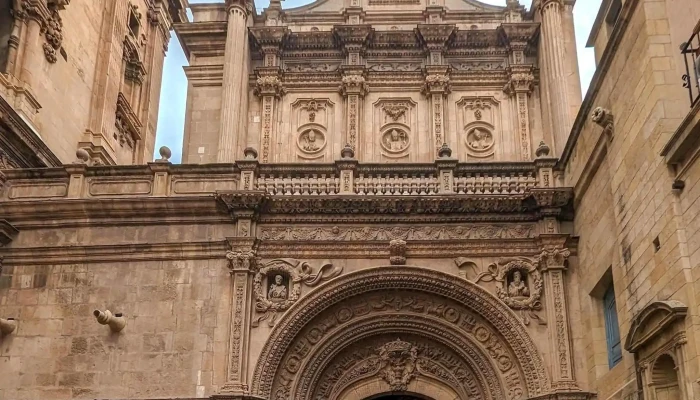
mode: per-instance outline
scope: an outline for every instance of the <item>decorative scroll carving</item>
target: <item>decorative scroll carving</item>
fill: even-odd
[[[378,72],[409,72],[420,71],[421,67],[421,63],[378,63],[376,64],[372,64],[368,66],[368,70]]]
[[[313,72],[333,72],[337,70],[339,66],[338,64],[324,63],[296,63],[292,64],[285,64],[285,71],[294,73]]]
[[[534,311],[542,310],[541,298],[543,287],[543,282],[541,274],[537,268],[537,264],[523,258],[517,259],[504,259],[489,265],[486,271],[479,273],[474,280],[475,284],[481,281],[488,282],[494,280],[501,284],[496,287],[496,296],[512,309],[519,310],[524,323],[528,325],[533,318],[540,324],[547,324]]]
[[[487,225],[458,225],[426,226],[406,227],[402,226],[388,227],[346,227],[342,226],[326,227],[260,227],[260,236],[261,240],[280,241],[379,241],[404,240],[408,241],[485,239],[521,239],[535,237],[535,225],[531,224],[501,225],[495,224]]]
[[[484,60],[482,61],[465,61],[451,62],[450,65],[454,70],[459,71],[484,71],[503,70],[506,68],[506,64],[505,60]]]
[[[405,116],[406,112],[410,109],[411,105],[406,102],[397,102],[395,103],[389,102],[382,105],[381,107],[388,117],[395,122],[399,122],[401,118]]]
[[[255,311],[263,314],[252,321],[252,326],[257,327],[261,321],[267,320],[269,326],[273,326],[277,317],[277,313],[286,310],[300,298],[302,282],[308,286],[314,286],[323,281],[336,277],[342,273],[342,267],[333,266],[330,262],[326,262],[321,265],[318,272],[314,272],[311,266],[306,262],[293,259],[275,259],[260,266],[255,275],[253,282],[253,290],[255,298]],[[267,291],[263,289],[263,280],[268,281]],[[275,280],[267,280],[270,276]]]

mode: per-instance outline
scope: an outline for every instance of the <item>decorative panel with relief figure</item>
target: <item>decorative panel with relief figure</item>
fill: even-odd
[[[500,115],[499,102],[493,97],[462,97],[457,103],[458,141],[458,158],[463,161],[492,161],[497,159],[502,151],[503,140],[502,135],[502,128],[500,124]]]
[[[417,144],[417,125],[416,104],[411,98],[393,98],[391,99],[381,99],[374,103],[372,135],[372,158],[377,161],[389,162],[394,161],[398,162],[415,160],[415,151]]]
[[[293,143],[288,143],[292,153],[290,161],[296,162],[302,161],[319,161],[328,162],[332,160],[332,141],[330,135],[335,132],[334,123],[334,103],[328,99],[301,98],[291,103],[292,117],[291,125],[292,127]]]

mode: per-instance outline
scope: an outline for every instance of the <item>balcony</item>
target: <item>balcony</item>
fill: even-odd
[[[685,63],[686,71],[682,78],[683,82],[683,87],[687,88],[691,106],[692,108],[700,99],[700,21],[698,21],[688,41],[681,44],[681,53],[683,54]]]

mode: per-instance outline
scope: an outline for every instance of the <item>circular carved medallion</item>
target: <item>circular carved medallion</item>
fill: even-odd
[[[312,128],[304,131],[298,136],[297,141],[298,146],[301,151],[308,154],[314,154],[320,152],[326,146],[326,141],[325,134],[319,129]]]
[[[481,127],[474,127],[467,132],[466,139],[466,143],[469,149],[476,152],[483,152],[487,151],[492,148],[494,144],[494,140],[493,135],[487,128]]]
[[[405,151],[409,146],[409,137],[407,133],[403,130],[399,128],[391,128],[384,132],[381,138],[381,144],[384,150],[391,153],[399,153]]]

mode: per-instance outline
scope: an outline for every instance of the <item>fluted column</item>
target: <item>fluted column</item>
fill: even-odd
[[[21,8],[14,11],[13,27],[11,33],[8,43],[8,54],[6,72],[15,76],[17,76],[19,72],[17,69],[20,54],[19,47],[22,29],[27,16],[26,12]]]
[[[222,88],[222,100],[219,137],[217,156],[217,162],[234,162],[240,138],[245,136],[246,124],[241,119],[246,120],[247,110],[248,57],[247,22],[249,14],[249,4],[245,1],[227,1],[228,24],[224,60],[224,68]]]
[[[562,21],[562,15],[563,7],[562,0],[543,0],[539,8],[542,20],[542,35],[541,43],[542,59],[548,79],[547,83],[550,114],[554,140],[554,146],[555,154],[560,154],[565,144],[571,128],[571,120],[569,116],[569,102],[565,62],[565,50],[564,31]]]

